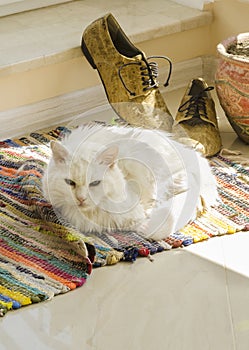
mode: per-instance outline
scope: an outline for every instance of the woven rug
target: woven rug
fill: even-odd
[[[70,131],[65,127],[58,127],[48,131],[32,133],[27,136],[0,142],[0,316],[5,315],[8,310],[17,309],[23,306],[47,300],[59,294],[65,293],[83,285],[94,267],[114,264],[120,261],[135,261],[138,256],[149,256],[168,249],[189,245],[219,235],[230,234],[243,230],[249,230],[249,171],[247,167],[231,161],[219,155],[209,160],[217,180],[221,202],[218,207],[205,213],[201,217],[169,237],[165,241],[155,242],[148,241],[134,232],[114,232],[110,234],[92,234],[82,233],[57,217],[50,204],[43,198],[41,188],[41,178],[46,164],[50,156],[49,142],[53,139],[57,139]]]

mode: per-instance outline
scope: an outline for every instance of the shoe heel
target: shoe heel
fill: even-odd
[[[89,52],[83,38],[82,37],[81,48],[81,49],[86,58],[90,64],[93,68],[93,69],[97,69],[97,68],[94,62],[92,57]]]

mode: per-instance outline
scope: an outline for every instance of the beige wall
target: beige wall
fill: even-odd
[[[209,54],[211,48],[210,44],[211,26],[202,26],[202,27],[173,34],[160,38],[154,40],[149,42],[140,43],[139,46],[146,54],[147,56],[154,55],[166,55],[171,59],[173,63],[184,61],[196,57],[198,57]]]
[[[215,54],[217,44],[224,39],[242,32],[249,32],[249,2],[246,2],[238,0],[216,0],[212,6],[213,10],[214,17],[214,21],[212,25],[211,34],[211,54]]]
[[[27,71],[14,73],[0,79],[0,94],[1,98],[0,105],[0,111],[15,108],[20,106],[37,102],[41,100],[71,92],[76,90],[80,90],[84,87],[96,85],[99,83],[97,74],[86,64],[84,56],[72,59],[56,64],[51,64],[35,69],[31,69]]]

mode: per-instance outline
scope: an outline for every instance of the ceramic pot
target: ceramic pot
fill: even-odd
[[[249,56],[245,54],[246,50],[249,52],[249,33],[243,33],[236,36],[228,38],[217,45],[218,58],[218,65],[216,70],[215,79],[216,89],[220,103],[231,125],[236,133],[244,142],[249,143]],[[233,48],[244,47],[247,42],[248,47],[244,52],[244,54],[231,53],[231,47]]]

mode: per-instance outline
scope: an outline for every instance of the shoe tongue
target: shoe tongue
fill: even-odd
[[[204,89],[203,91],[199,93],[199,97],[207,97],[207,93]]]

